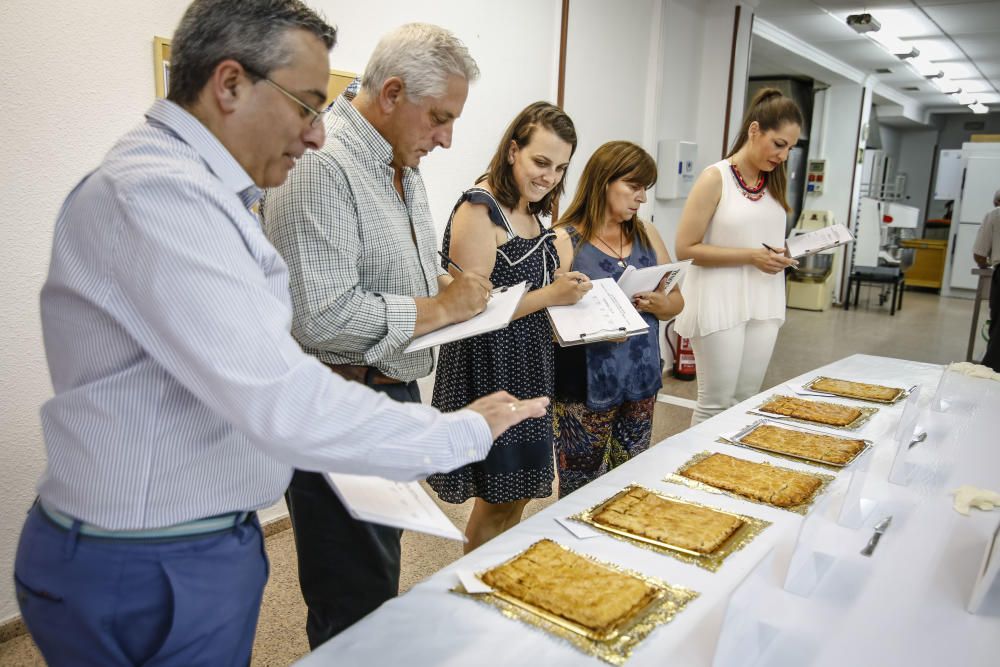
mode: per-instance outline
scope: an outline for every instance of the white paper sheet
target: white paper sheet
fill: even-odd
[[[523,282],[513,286],[495,289],[486,307],[482,312],[466,321],[443,327],[427,334],[414,338],[403,352],[408,353],[471,337],[506,327],[510,322],[516,309],[527,290],[527,283]]]
[[[853,241],[853,237],[847,228],[841,224],[836,224],[810,232],[793,236],[786,241],[786,248],[789,255],[794,258],[798,258],[843,245]]]
[[[361,520],[425,533],[465,542],[464,535],[447,517],[417,482],[399,482],[373,476],[332,473],[326,473],[327,480],[352,517]]]
[[[631,265],[627,266],[617,282],[625,294],[631,299],[638,292],[647,292],[655,290],[664,276],[670,274],[664,287],[664,291],[668,292],[679,284],[692,260],[686,260],[682,262],[664,264],[638,269]]]
[[[592,528],[587,525],[568,518],[559,517],[555,517],[555,521],[559,524],[575,537],[579,539],[586,539],[600,536],[602,533]]]
[[[556,306],[547,308],[547,312],[560,345],[567,346],[636,335],[648,331],[648,326],[626,295],[612,278],[593,280],[593,288],[576,304],[568,306]]]
[[[473,594],[478,594],[489,593],[493,591],[491,587],[478,578],[475,573],[469,570],[458,569],[456,574],[466,593]]]

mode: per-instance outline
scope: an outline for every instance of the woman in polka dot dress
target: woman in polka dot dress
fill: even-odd
[[[488,276],[496,288],[528,281],[528,290],[507,328],[441,346],[432,404],[444,411],[456,410],[493,391],[504,390],[517,397],[552,395],[554,388],[554,366],[551,329],[544,309],[549,306],[574,304],[592,287],[585,274],[560,271],[552,234],[539,222],[538,215],[551,215],[552,204],[563,190],[563,177],[576,146],[576,135],[571,119],[556,106],[541,101],[524,108],[507,129],[486,173],[457,202],[444,235],[443,251],[465,270]],[[517,523],[529,499],[550,496],[553,478],[551,409],[545,417],[526,420],[498,438],[486,459],[445,474],[433,474],[427,481],[443,500],[454,504],[477,498],[466,531],[468,552]]]

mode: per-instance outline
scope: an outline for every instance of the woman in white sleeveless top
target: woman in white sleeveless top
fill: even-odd
[[[797,263],[784,255],[787,177],[784,164],[792,147],[797,143],[803,120],[797,104],[774,89],[761,89],[751,103],[731,152],[725,159],[707,168],[696,180],[682,214],[676,240],[677,258],[694,260],[682,287],[685,308],[674,323],[678,334],[691,339],[697,365],[698,399],[692,419],[692,426],[759,392],[785,312],[784,269]]]

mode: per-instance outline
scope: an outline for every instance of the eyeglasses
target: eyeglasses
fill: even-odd
[[[310,126],[315,127],[321,123],[329,108],[321,111],[306,103],[297,96],[279,84],[268,77],[243,64],[243,68],[250,77],[266,82],[293,101],[311,115]]]

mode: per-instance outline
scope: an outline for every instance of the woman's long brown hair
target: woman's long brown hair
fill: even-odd
[[[629,141],[613,141],[604,144],[595,151],[585,166],[575,195],[567,210],[554,227],[572,225],[578,232],[582,241],[591,241],[603,224],[607,203],[607,187],[619,179],[648,188],[653,186],[657,179],[657,169],[654,159],[641,147]],[[621,225],[623,233],[630,243],[638,239],[643,246],[650,247],[650,241],[641,220],[636,215]]]
[[[802,127],[803,123],[802,113],[797,104],[778,90],[773,88],[761,88],[754,97],[742,122],[740,130],[730,151],[725,157],[730,158],[744,146],[749,139],[749,129],[752,122],[757,122],[762,132],[777,130],[787,123],[792,123]],[[787,200],[787,166],[784,162],[771,172],[765,174],[767,188],[770,193],[786,212],[790,210]]]
[[[511,209],[517,208],[521,195],[513,175],[513,168],[508,159],[511,142],[515,142],[521,149],[529,144],[536,129],[540,127],[549,130],[571,146],[570,158],[575,153],[577,142],[574,124],[570,118],[562,109],[548,102],[540,101],[531,104],[521,111],[507,128],[489,165],[487,172],[477,179],[476,184],[487,180],[495,198],[502,204]],[[528,213],[535,215],[549,216],[555,203],[563,192],[566,173],[558,185],[539,201],[528,204]]]

